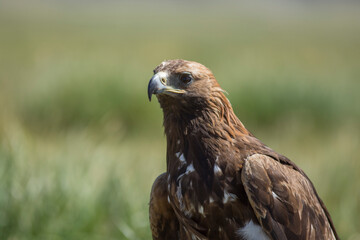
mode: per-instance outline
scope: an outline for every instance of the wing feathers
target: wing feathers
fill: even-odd
[[[242,173],[242,181],[250,202],[260,223],[268,234],[274,239],[312,239],[316,236],[316,239],[335,239],[331,226],[310,181],[299,172],[278,162],[267,156],[259,154],[255,154],[246,159]]]
[[[163,173],[156,179],[153,185],[150,196],[149,212],[150,224],[151,229],[153,238],[155,240],[178,239],[179,229],[179,224],[175,214],[171,206],[168,202],[167,183],[166,178],[166,173]]]

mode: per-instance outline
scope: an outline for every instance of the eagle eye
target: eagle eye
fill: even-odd
[[[189,73],[183,73],[180,75],[180,79],[183,83],[187,84],[190,83],[193,79],[191,74]]]

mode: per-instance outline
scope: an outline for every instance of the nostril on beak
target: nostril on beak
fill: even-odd
[[[166,79],[165,78],[161,78],[161,80],[160,80],[162,84],[166,85]]]

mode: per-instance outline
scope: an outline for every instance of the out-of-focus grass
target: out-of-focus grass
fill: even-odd
[[[50,136],[37,136],[26,131],[13,119],[7,119],[6,129],[2,132],[1,166],[0,201],[1,208],[0,223],[1,239],[141,239],[146,239],[148,235],[146,200],[151,183],[143,180],[155,178],[151,168],[144,168],[144,156],[157,169],[164,166],[157,160],[162,155],[151,149],[160,144],[152,140],[152,146],[140,139],[129,139],[125,141],[120,141],[108,136],[107,140],[99,139],[90,130],[84,131],[69,131]],[[145,156],[143,152],[135,151],[138,147],[147,152]]]
[[[64,3],[59,1],[49,3],[35,2],[31,5],[12,2],[2,3],[0,14],[0,239],[150,239],[147,204],[152,181],[165,169],[165,143],[161,126],[161,111],[156,103],[148,103],[146,93],[147,82],[152,74],[151,70],[164,59],[181,58],[198,61],[211,68],[223,88],[229,92],[229,97],[238,116],[252,132],[274,149],[288,156],[307,172],[330,211],[342,239],[360,239],[360,221],[357,216],[360,211],[360,135],[359,131],[360,103],[360,20],[354,10],[359,6],[336,8],[313,6],[299,6],[270,12],[261,7],[234,5],[219,6],[211,4],[207,7],[198,5],[190,7],[161,3],[146,6],[127,3]]]

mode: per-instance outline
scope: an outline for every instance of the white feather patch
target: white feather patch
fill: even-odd
[[[214,166],[214,174],[221,174],[222,172],[219,166],[215,163]]]
[[[191,172],[195,171],[193,164],[191,162],[190,166],[189,164],[186,170],[185,174],[191,173]]]
[[[178,176],[177,181],[179,181],[183,176],[192,172],[195,171],[193,164],[189,164],[191,165],[188,165],[186,171]]]
[[[244,227],[238,229],[236,233],[241,237],[242,237],[247,240],[270,240],[270,239],[265,233],[259,225],[254,223],[251,219]]]
[[[275,198],[279,199],[279,197],[276,193],[272,191],[272,196]]]
[[[176,156],[180,161],[180,162],[184,164],[185,162],[186,164],[186,160],[183,153],[179,152],[178,152],[175,154]]]
[[[237,197],[235,194],[231,193],[230,193],[226,190],[224,190],[224,192],[223,203],[225,204],[230,201],[234,201],[238,198]]]
[[[204,215],[204,210],[203,206],[200,206],[198,210],[199,213],[203,215]]]

